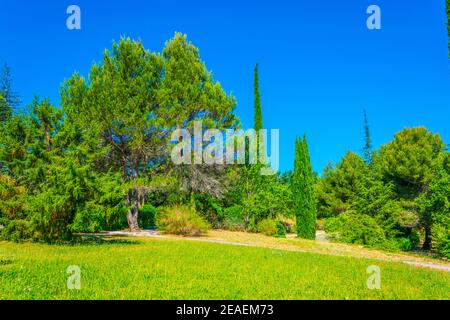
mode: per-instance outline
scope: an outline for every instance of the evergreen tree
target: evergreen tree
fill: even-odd
[[[259,84],[259,74],[258,69],[259,67],[257,63],[254,70],[254,127],[255,131],[257,131],[263,128],[263,120],[261,102]]]
[[[13,83],[13,79],[11,74],[11,70],[8,64],[4,63],[2,67],[2,69],[0,73],[0,96],[4,96],[3,97],[6,101],[7,105],[11,108],[13,108],[20,104],[20,99],[19,95],[15,92],[13,90],[12,85]]]
[[[297,138],[296,143],[295,152],[294,173],[292,179],[292,189],[294,208],[297,218],[297,235],[302,238],[309,239],[315,239],[316,215],[316,204],[314,190],[314,183],[315,179],[310,160],[306,136],[303,139]]]
[[[254,129],[256,132],[257,145],[257,149],[256,153],[258,161],[260,160],[260,154],[262,153],[263,156],[265,156],[264,143],[260,144],[259,130],[263,129],[263,119],[261,101],[259,83],[259,66],[257,63],[254,70]]]
[[[365,136],[364,155],[364,159],[366,163],[366,164],[370,164],[372,161],[372,144],[368,119],[366,110],[364,110],[364,126]]]

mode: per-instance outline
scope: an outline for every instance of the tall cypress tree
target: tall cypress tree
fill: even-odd
[[[256,155],[259,162],[259,158],[260,150],[264,150],[264,143],[260,146],[259,139],[259,130],[263,129],[263,119],[261,101],[259,83],[259,66],[257,63],[254,70],[254,130],[256,131],[257,145],[257,151]],[[264,151],[262,155],[265,155]]]
[[[257,63],[254,70],[254,130],[257,131],[263,128],[263,120],[261,102],[260,92],[259,85],[259,66]]]
[[[305,135],[303,139],[296,138],[295,154],[294,171],[292,179],[292,191],[294,199],[294,208],[296,213],[297,223],[297,235],[302,238],[309,239],[315,239],[316,220],[317,214],[314,190],[314,175],[311,164],[306,137]]]
[[[366,164],[370,164],[372,161],[372,144],[368,119],[367,113],[365,109],[364,112],[364,125],[365,139],[364,152],[363,150],[364,155],[364,159],[366,163]]]

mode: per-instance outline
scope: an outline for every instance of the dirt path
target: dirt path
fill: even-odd
[[[154,230],[145,230],[138,232],[117,231],[101,233],[105,236],[128,236],[148,238],[155,238],[177,240],[196,241],[252,247],[258,247],[281,250],[300,252],[307,252],[339,256],[362,258],[399,262],[419,267],[436,269],[450,272],[450,262],[431,258],[416,254],[394,253],[365,248],[361,246],[335,243],[329,242],[325,235],[319,232],[317,241],[299,239],[294,235],[288,235],[288,237],[283,239],[269,237],[259,234],[218,230],[214,230],[209,232],[208,236],[202,237],[184,237],[162,234]]]

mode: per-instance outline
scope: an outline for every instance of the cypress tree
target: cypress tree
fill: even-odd
[[[261,102],[260,92],[259,85],[259,73],[258,69],[259,67],[257,63],[254,70],[254,130],[257,131],[263,128],[263,120]]]
[[[366,163],[366,164],[370,164],[372,161],[372,144],[368,119],[366,110],[364,110],[364,123],[365,139],[364,152],[363,150],[364,155],[364,159]]]
[[[297,223],[297,235],[302,238],[309,239],[315,239],[316,219],[317,214],[314,190],[314,175],[310,160],[306,135],[303,139],[297,138],[296,141],[295,153],[294,172],[292,179],[292,191],[294,199],[294,209],[296,213]]]
[[[261,101],[259,83],[259,66],[257,63],[254,70],[254,130],[256,131],[257,145],[257,153],[256,153],[258,161],[259,161],[260,150],[265,150],[264,149],[264,143],[260,146],[259,139],[259,130],[263,129],[263,119]],[[265,157],[265,153],[264,151],[262,153]]]

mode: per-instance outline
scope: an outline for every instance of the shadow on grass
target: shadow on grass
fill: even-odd
[[[74,245],[137,245],[142,243],[142,241],[125,239],[125,236],[114,236],[98,234],[79,234],[74,236],[74,238],[67,244]]]

